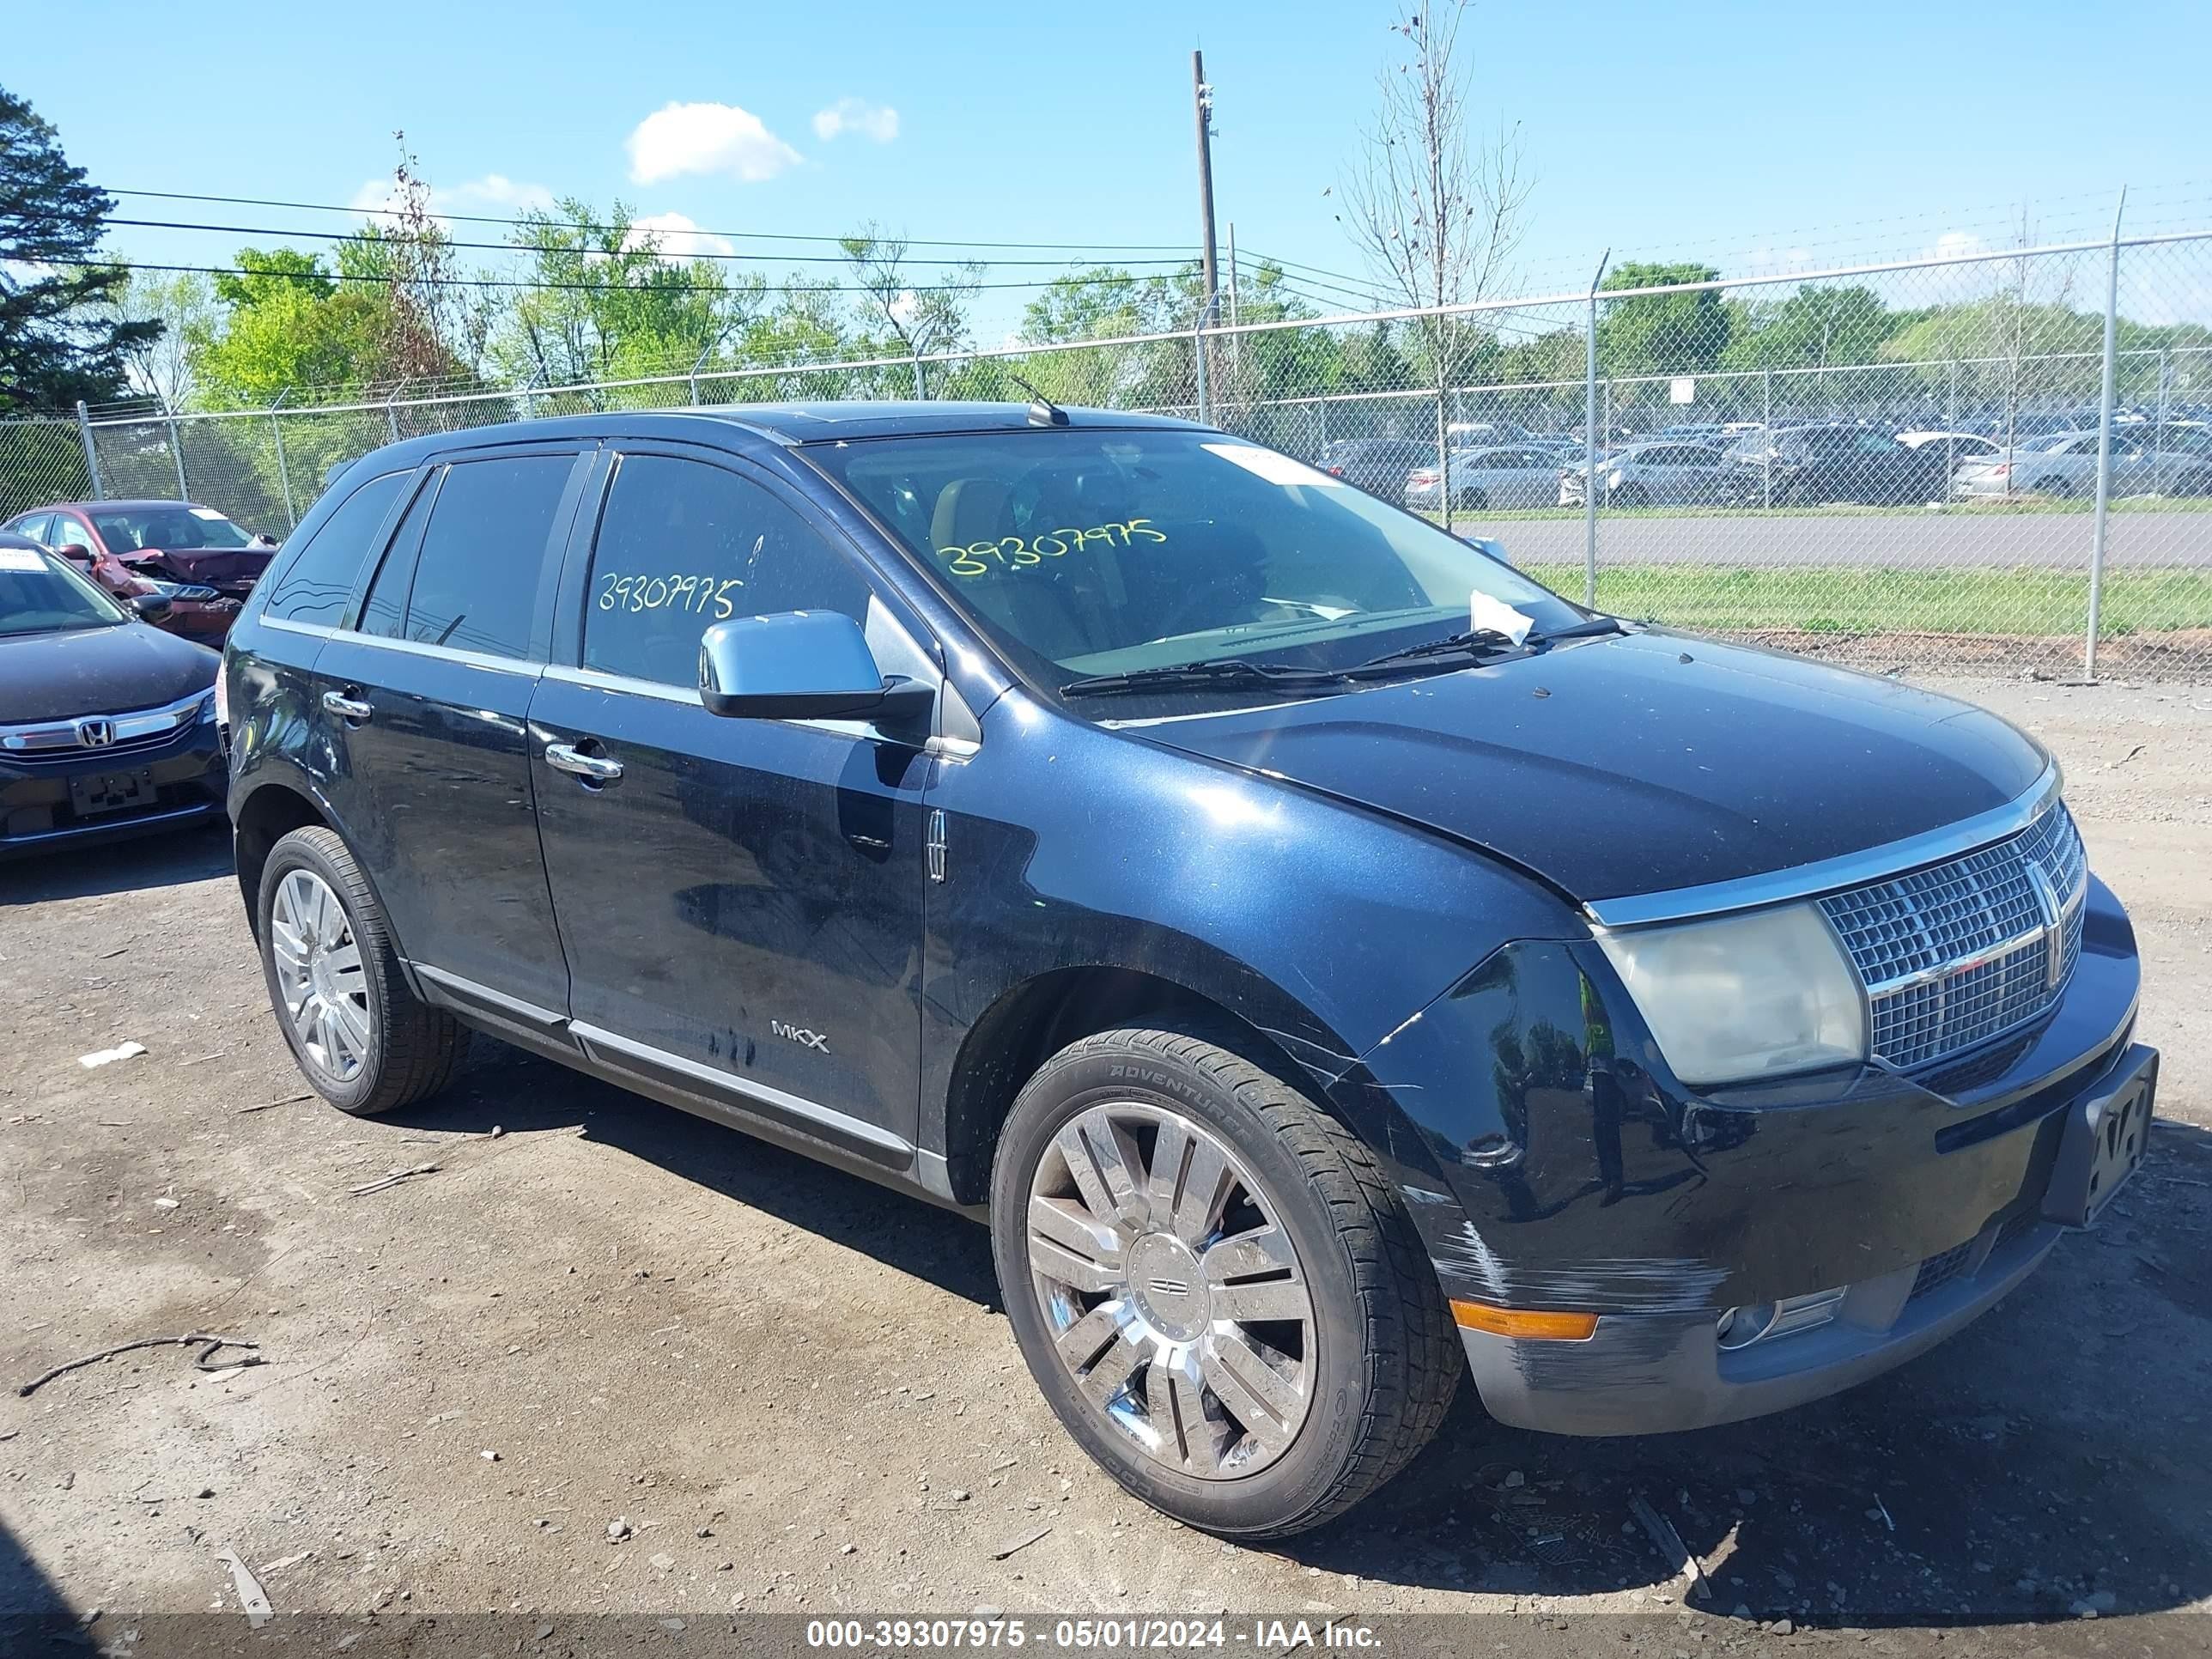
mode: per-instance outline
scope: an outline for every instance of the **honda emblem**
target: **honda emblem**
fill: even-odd
[[[79,720],[75,726],[80,745],[87,747],[109,746],[115,741],[115,728],[112,721],[103,717]]]

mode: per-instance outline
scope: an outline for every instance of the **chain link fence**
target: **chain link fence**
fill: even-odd
[[[1514,561],[1562,592],[1607,610],[1881,668],[2212,678],[2212,232],[2007,249],[1966,247],[1944,258],[1729,279],[1633,266],[1577,293],[866,361],[760,365],[585,385],[408,395],[335,405],[0,424],[0,501],[8,512],[71,495],[187,497],[221,508],[250,529],[287,534],[337,469],[377,446],[412,435],[583,412],[823,398],[1030,398],[1202,418],[1304,459],[1467,534],[1496,538]]]

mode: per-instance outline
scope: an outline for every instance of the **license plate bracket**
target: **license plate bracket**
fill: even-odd
[[[2090,1227],[2139,1166],[2147,1150],[2158,1074],[2159,1057],[2157,1051],[2141,1044],[2132,1046],[2109,1083],[2070,1108],[2044,1206],[2045,1218],[2074,1229]]]
[[[69,781],[72,811],[80,817],[94,817],[154,804],[159,797],[149,769],[139,769],[133,771],[75,776]]]

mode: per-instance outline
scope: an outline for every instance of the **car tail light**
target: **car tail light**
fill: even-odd
[[[218,726],[227,726],[229,722],[227,675],[219,665],[214,688],[215,693],[214,707],[216,721]]]
[[[1413,471],[1408,476],[1408,483],[1416,485],[1432,485],[1438,482],[1439,474],[1433,468]]]
[[[1331,476],[1340,477],[1344,476],[1344,468],[1340,465],[1331,465],[1327,470]]]
[[[1999,477],[2008,477],[2012,470],[2009,463],[2001,463],[1994,465],[1991,470],[1994,475]]]

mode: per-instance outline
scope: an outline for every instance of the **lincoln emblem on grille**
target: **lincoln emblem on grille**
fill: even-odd
[[[75,727],[80,744],[86,747],[106,746],[112,744],[116,738],[113,721],[102,718],[78,720]]]
[[[2030,860],[2024,864],[2025,872],[2044,919],[2045,952],[2045,986],[2056,988],[2064,976],[2065,939],[2061,922],[2061,905],[2050,878],[2040,864]]]

